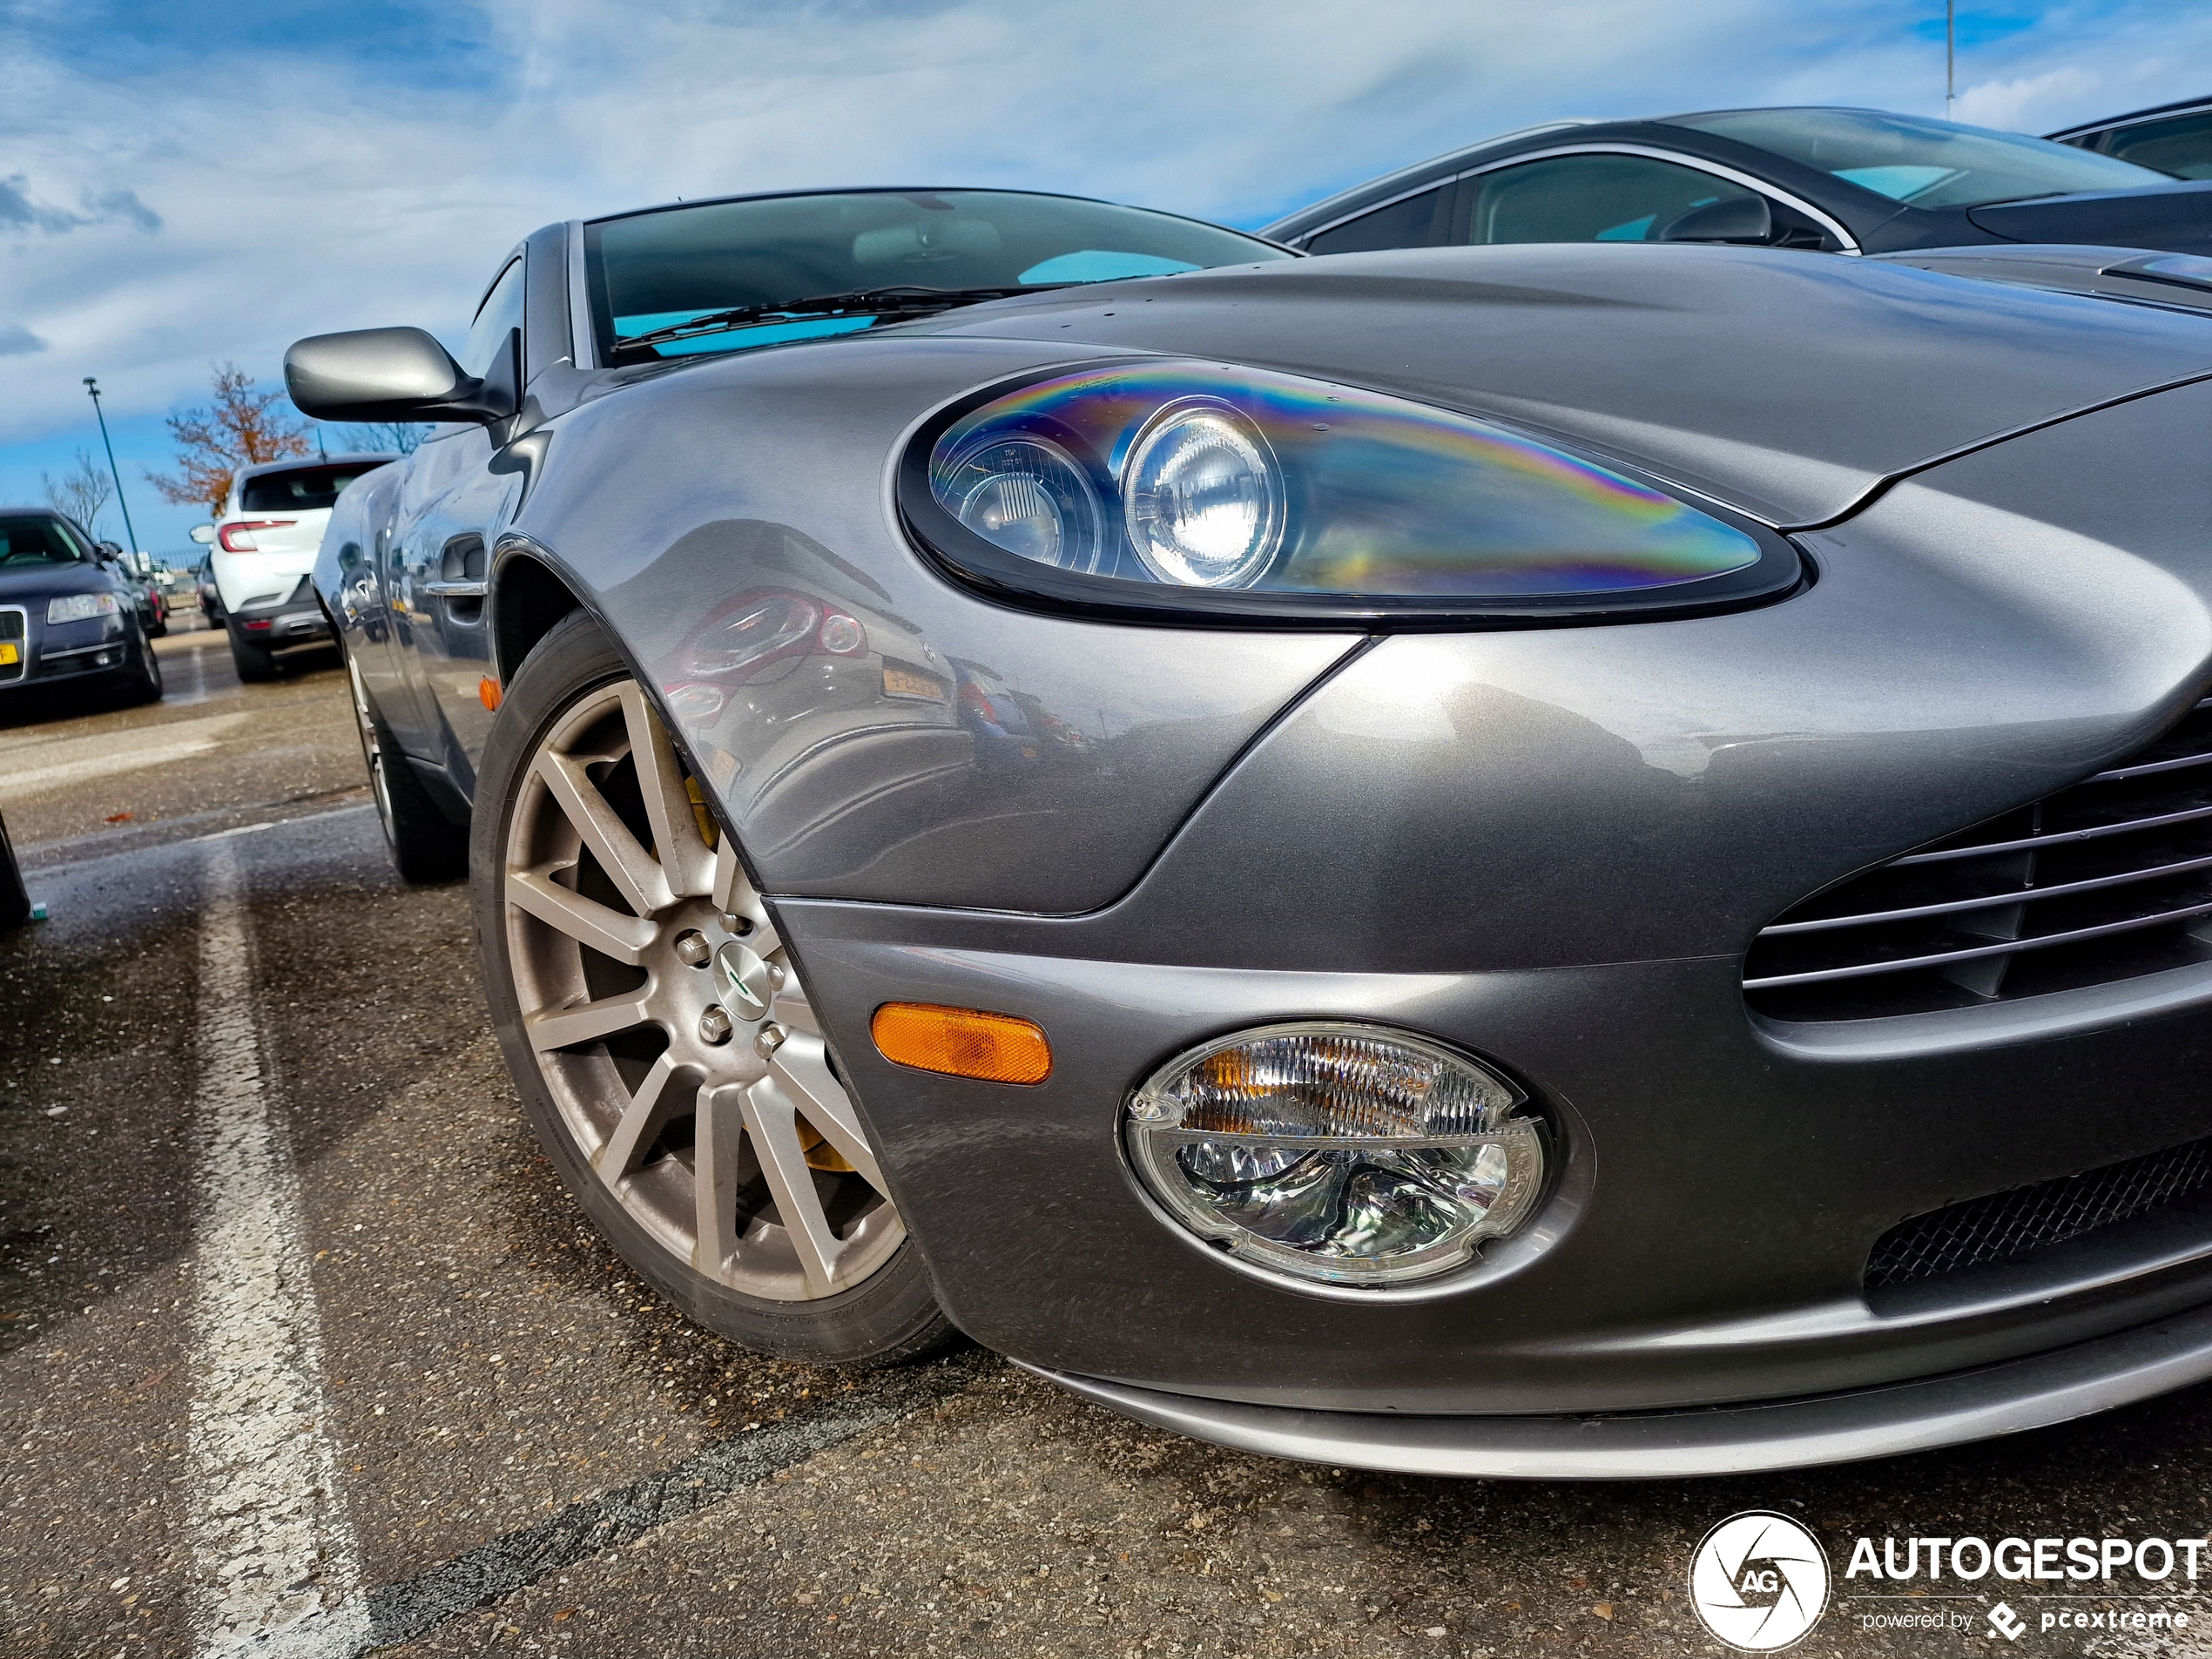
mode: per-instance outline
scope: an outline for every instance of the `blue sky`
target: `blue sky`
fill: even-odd
[[[685,196],[785,186],[898,183],[1023,185],[1136,201],[1253,227],[1339,186],[1497,132],[1559,116],[1614,116],[1759,103],[1830,102],[1943,112],[1941,0],[752,0],[743,6],[680,0],[651,9],[582,0],[503,5],[280,0],[5,0],[0,8],[9,129],[0,179],[0,502],[38,499],[40,475],[98,445],[81,377],[98,375],[141,542],[180,553],[196,512],[158,503],[143,473],[169,460],[163,415],[198,401],[212,363],[233,360],[272,385],[290,339],[327,329],[412,321],[450,337],[503,251],[540,223]],[[2212,8],[2175,0],[1960,3],[1959,118],[2032,132],[2212,89]]]

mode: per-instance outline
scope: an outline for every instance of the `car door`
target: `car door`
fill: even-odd
[[[439,766],[463,794],[472,787],[474,762],[488,736],[491,715],[481,687],[492,665],[484,604],[487,551],[514,509],[523,480],[519,472],[494,470],[494,430],[472,424],[439,431],[418,448],[407,471],[383,560],[397,656],[410,716],[407,732],[388,713],[403,747],[414,758]],[[518,375],[524,294],[524,261],[520,250],[503,266],[478,307],[459,365],[471,376]]]

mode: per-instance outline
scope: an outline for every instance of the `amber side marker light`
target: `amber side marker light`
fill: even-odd
[[[1035,1022],[1006,1015],[929,1004],[889,1003],[878,1008],[872,1021],[872,1035],[880,1053],[894,1062],[936,1073],[1019,1084],[1042,1083],[1051,1073],[1051,1054],[1045,1033]]]
[[[487,710],[496,712],[502,705],[502,692],[500,684],[489,677],[480,678],[478,691],[480,700]]]

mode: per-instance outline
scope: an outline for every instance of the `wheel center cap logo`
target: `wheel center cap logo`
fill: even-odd
[[[1826,1608],[1831,1581],[1824,1548],[1809,1530],[1791,1517],[1767,1512],[1746,1512],[1724,1520],[1708,1533],[1692,1558],[1689,1587],[1690,1602],[1704,1627],[1719,1641],[1743,1652],[1771,1652],[1794,1644],[1810,1631]]]
[[[741,942],[732,940],[723,944],[715,955],[715,979],[718,997],[725,1009],[734,1017],[747,1023],[765,1017],[776,991],[770,965]]]

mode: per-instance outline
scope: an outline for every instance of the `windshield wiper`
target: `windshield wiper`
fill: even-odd
[[[616,351],[727,332],[772,320],[811,320],[858,315],[925,314],[968,304],[1043,292],[1076,285],[1065,282],[949,289],[904,285],[754,304],[710,314],[638,334],[617,338]]]

